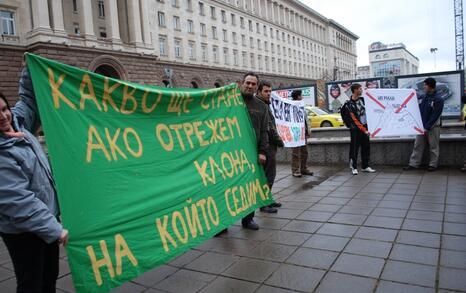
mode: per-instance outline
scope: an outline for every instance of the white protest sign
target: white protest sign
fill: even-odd
[[[424,129],[419,109],[417,96],[415,90],[411,89],[369,89],[364,92],[365,105],[366,110],[368,129],[372,137],[386,137],[422,134]]]
[[[303,101],[293,101],[282,98],[276,94],[272,92],[270,107],[275,119],[277,130],[286,147],[294,147],[301,146],[306,144],[305,131],[305,124],[304,119],[307,118],[305,114],[304,105],[305,105]]]

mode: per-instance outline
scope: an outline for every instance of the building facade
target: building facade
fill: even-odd
[[[419,59],[407,50],[405,45],[403,43],[391,44],[383,44],[380,42],[374,42],[369,47],[369,56],[371,77],[387,77],[400,75],[417,74],[419,67]]]
[[[258,72],[262,77],[272,81],[275,87],[293,86],[312,83],[316,80],[349,77],[356,74],[356,44],[357,36],[334,21],[326,18],[298,1],[268,0],[42,0],[23,1],[16,0],[2,0],[0,4],[0,27],[2,34],[0,41],[0,62],[5,70],[0,72],[0,88],[10,97],[17,96],[17,84],[23,53],[27,51],[109,76],[136,82],[164,86],[209,88],[241,80],[242,74],[250,70]]]
[[[358,66],[357,69],[357,74],[356,78],[359,79],[363,79],[370,78],[372,77],[370,73],[370,66]]]

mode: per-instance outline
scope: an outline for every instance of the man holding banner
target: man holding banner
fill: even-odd
[[[367,129],[367,120],[364,100],[361,96],[363,91],[361,85],[356,83],[351,86],[352,95],[350,99],[343,107],[348,107],[349,113],[351,117],[350,134],[351,138],[349,155],[350,163],[350,167],[353,175],[358,175],[357,166],[357,160],[359,149],[361,147],[361,155],[362,171],[372,173],[376,171],[369,166],[370,152],[369,132]]]
[[[284,147],[284,143],[280,137],[277,130],[275,119],[271,110],[269,106],[271,102],[272,87],[270,82],[265,81],[261,81],[259,84],[257,95],[256,97],[263,101],[267,106],[269,121],[269,130],[268,134],[269,142],[269,147],[267,153],[267,160],[265,166],[265,172],[270,189],[272,189],[273,184],[276,176],[276,155],[278,147]],[[276,213],[277,211],[276,207],[281,207],[281,203],[274,202],[267,207],[262,207],[260,210],[263,212],[272,213]]]
[[[409,161],[409,165],[403,168],[405,170],[413,170],[418,169],[421,164],[424,151],[427,144],[429,148],[429,165],[427,170],[431,172],[436,170],[438,165],[440,132],[441,116],[444,105],[444,101],[440,95],[436,90],[436,79],[429,77],[424,80],[424,89],[425,93],[419,97],[419,107],[424,127],[424,134],[418,135],[416,137],[412,153]]]
[[[313,172],[307,168],[307,163],[308,153],[306,140],[310,137],[309,132],[307,120],[307,116],[304,111],[304,123],[305,141],[304,145],[292,148],[292,162],[291,166],[292,170],[292,177],[302,177],[302,175],[306,175],[313,176]],[[303,99],[301,90],[296,90],[292,92],[292,99],[295,101],[299,101]]]
[[[269,137],[268,139],[269,121],[268,110],[265,104],[255,97],[258,89],[259,76],[253,72],[249,72],[244,75],[241,87],[241,93],[245,103],[256,135],[258,155],[258,160],[261,165],[265,166],[267,159],[267,152],[269,148]],[[242,227],[252,230],[258,230],[259,228],[258,224],[254,222],[254,211],[242,219]]]

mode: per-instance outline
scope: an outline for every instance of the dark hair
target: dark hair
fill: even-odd
[[[295,100],[300,96],[302,95],[302,90],[294,90],[291,95],[292,99]]]
[[[267,81],[263,80],[265,81],[261,81],[258,86],[258,91],[262,91],[263,87],[266,86],[264,87],[268,87],[272,88],[271,82]]]
[[[362,87],[360,84],[354,83],[356,84],[352,84],[351,87],[351,92],[354,93],[355,91],[356,90]]]
[[[11,111],[8,100],[6,98],[2,92],[0,92],[0,98],[5,102],[8,109],[9,110]]]
[[[256,77],[256,78],[259,83],[259,78],[258,74],[255,73],[255,72],[249,71],[251,72],[247,72],[243,77],[242,82],[244,82],[247,76],[252,76]]]
[[[466,94],[463,94],[461,97],[462,103],[465,104],[466,104]]]
[[[436,80],[434,78],[430,77],[429,77],[425,79],[424,82],[424,83],[430,87],[430,88],[435,89],[436,85]]]

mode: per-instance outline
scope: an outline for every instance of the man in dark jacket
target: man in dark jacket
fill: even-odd
[[[420,113],[424,127],[424,134],[416,136],[413,150],[409,161],[409,165],[403,168],[405,170],[409,170],[418,169],[421,163],[426,144],[429,148],[429,165],[427,170],[431,172],[436,170],[438,166],[440,132],[441,116],[444,106],[444,102],[440,95],[436,91],[436,79],[429,77],[424,80],[424,88],[425,94],[418,97]]]
[[[276,176],[276,159],[277,147],[283,147],[284,144],[279,135],[275,123],[275,119],[269,106],[272,90],[271,83],[266,81],[261,81],[258,87],[258,91],[256,97],[258,98],[267,105],[267,112],[269,119],[269,130],[268,135],[269,143],[269,147],[267,151],[267,158],[265,166],[265,172],[270,189],[272,189],[273,184]],[[260,208],[261,212],[276,213],[277,211],[276,207],[281,207],[281,203],[274,202],[267,207]]]
[[[350,148],[349,152],[350,166],[353,175],[358,175],[357,166],[357,159],[360,146],[361,148],[361,157],[362,171],[372,173],[376,171],[369,166],[370,152],[370,144],[369,137],[370,135],[367,129],[367,120],[364,99],[361,97],[362,93],[362,85],[354,83],[351,87],[352,95],[349,102],[345,103],[351,117],[350,132]]]
[[[259,76],[253,72],[249,72],[244,75],[241,87],[241,93],[245,103],[256,135],[258,154],[258,160],[260,164],[264,166],[267,160],[267,151],[269,148],[268,132],[269,124],[268,108],[263,102],[256,98],[254,96],[258,90]],[[259,228],[258,224],[254,222],[253,218],[254,216],[254,211],[242,219],[242,227],[253,230],[258,230]]]
[[[463,94],[461,98],[462,99],[463,107],[466,107],[466,94]],[[465,159],[463,167],[461,169],[462,172],[466,172],[466,161]],[[463,116],[465,123],[465,131],[466,129],[466,114],[464,118]]]

